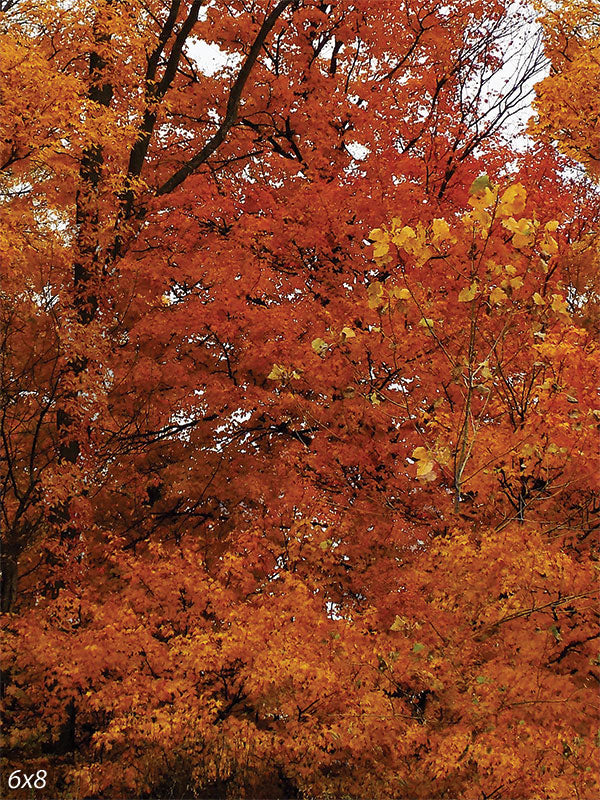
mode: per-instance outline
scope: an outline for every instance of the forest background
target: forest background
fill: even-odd
[[[0,524],[2,528],[3,796],[63,798],[442,798],[582,800],[599,796],[597,607],[599,313],[600,9],[597,0],[520,4],[497,0],[333,0],[0,0]],[[528,107],[536,80],[532,118],[517,145],[508,123]],[[201,43],[225,54],[214,70],[202,70],[195,56]]]

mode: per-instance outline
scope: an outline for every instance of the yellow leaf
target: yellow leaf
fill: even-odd
[[[368,286],[367,290],[368,298],[368,302],[369,308],[374,309],[378,307],[382,303],[383,288],[382,284],[376,280]]]
[[[514,289],[518,289],[522,287],[524,282],[522,278],[520,276],[516,276],[518,277],[512,278],[509,282],[510,286]]]
[[[568,314],[565,301],[562,296],[557,294],[553,294],[551,306],[552,310],[559,314]]]
[[[501,288],[497,287],[490,292],[489,299],[491,303],[496,304],[500,304],[504,302],[507,298],[506,294]]]
[[[539,246],[542,253],[546,255],[555,255],[558,251],[558,245],[555,239],[550,236],[546,236],[542,241]]]
[[[432,230],[434,241],[437,242],[443,241],[449,237],[450,227],[446,220],[442,218],[435,218],[432,223]]]
[[[387,236],[386,232],[385,232],[380,228],[376,228],[371,231],[368,236],[369,240],[375,242],[384,240]]]
[[[515,247],[521,248],[529,245],[534,231],[534,226],[531,220],[523,218],[518,221],[511,217],[503,221],[503,226],[513,233],[512,242]]]
[[[407,300],[411,298],[410,292],[407,288],[393,287],[390,291],[390,296],[396,299],[401,300]]]
[[[419,250],[417,246],[414,250],[415,255],[419,254],[416,262],[416,266],[422,266],[426,262],[433,256],[435,251],[430,247],[425,247]]]
[[[533,300],[536,305],[543,305],[546,303],[545,302],[541,295],[537,292],[536,291],[533,295]]]
[[[489,379],[493,377],[493,374],[488,365],[488,363],[486,360],[481,366],[480,372],[481,376],[485,379]]]
[[[395,632],[403,630],[405,626],[405,621],[399,616],[397,614],[389,630]]]
[[[522,184],[518,183],[506,189],[501,198],[499,206],[499,213],[507,215],[521,214],[525,209],[527,193]]]
[[[473,282],[468,288],[466,287],[461,290],[458,296],[458,302],[469,302],[473,300],[477,293],[478,289],[477,282]]]
[[[311,346],[313,350],[316,354],[321,355],[328,348],[328,344],[321,338],[317,337],[311,342]]]
[[[389,251],[389,246],[388,242],[384,241],[379,241],[374,244],[373,255],[374,258],[380,258],[386,255]]]
[[[523,218],[517,221],[513,216],[503,221],[502,224],[509,231],[514,233],[518,232],[525,233],[529,228],[529,220]]]
[[[343,338],[347,339],[354,338],[355,338],[356,335],[353,329],[349,327],[345,326],[344,328],[343,326],[341,333]]]
[[[396,245],[400,247],[404,247],[407,242],[414,240],[417,236],[413,228],[409,226],[405,226],[402,228],[393,235],[392,240]]]
[[[415,448],[412,454],[412,458],[419,460],[425,459],[429,458],[429,451],[424,447],[420,446]]]
[[[496,199],[495,193],[488,188],[486,188],[483,192],[478,193],[470,198],[468,202],[477,212],[483,212],[484,209],[488,208],[494,204]],[[483,217],[479,218],[482,224],[489,224],[490,219],[488,213]]]
[[[280,380],[285,377],[286,373],[286,369],[282,366],[277,364],[274,364],[267,378],[271,380]]]
[[[417,467],[417,477],[423,477],[428,475],[433,472],[435,461],[419,461]]]
[[[418,323],[420,327],[423,327],[428,329],[432,327],[433,327],[434,323],[433,319],[429,318],[422,318]]]
[[[450,448],[446,446],[446,447],[439,448],[436,452],[436,461],[440,464],[445,466],[450,462],[451,458],[451,453]]]
[[[551,232],[556,231],[560,223],[556,220],[551,220],[545,224],[545,230]]]

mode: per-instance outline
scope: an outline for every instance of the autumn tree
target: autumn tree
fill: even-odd
[[[597,619],[594,588],[598,403],[597,196],[589,106],[551,102],[568,89],[593,104],[588,84],[598,59],[592,3],[554,7],[563,27],[545,21],[545,55],[535,35],[519,59],[511,61],[511,43],[535,12],[504,2],[421,2],[122,0],[59,3],[10,0],[0,3],[2,127],[0,435],[4,659],[5,777],[42,772],[47,797],[338,797],[591,798],[597,794]],[[527,90],[549,58],[554,70],[537,88],[535,144],[516,154],[505,124],[530,104]],[[208,46],[222,55],[213,72],[201,55]],[[589,170],[585,179],[566,167],[574,156]]]

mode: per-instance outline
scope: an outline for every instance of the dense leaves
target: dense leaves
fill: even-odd
[[[1,116],[0,499],[3,585],[5,772],[47,770],[47,797],[172,797],[591,798],[597,795],[598,614],[595,594],[598,516],[598,202],[596,154],[597,3],[565,3],[542,17],[551,72],[538,86],[531,142],[519,153],[507,142],[507,123],[529,103],[527,88],[541,73],[545,58],[533,35],[516,61],[509,54],[532,12],[504,2],[380,2],[127,0],[57,3],[18,0],[0,3]]]

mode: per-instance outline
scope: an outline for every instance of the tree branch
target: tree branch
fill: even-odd
[[[156,189],[156,196],[168,194],[180,185],[213,154],[224,141],[229,131],[237,120],[239,106],[244,89],[262,47],[268,35],[283,12],[292,2],[292,0],[281,0],[265,19],[231,89],[224,119],[216,132],[198,153],[187,162],[164,183]]]

